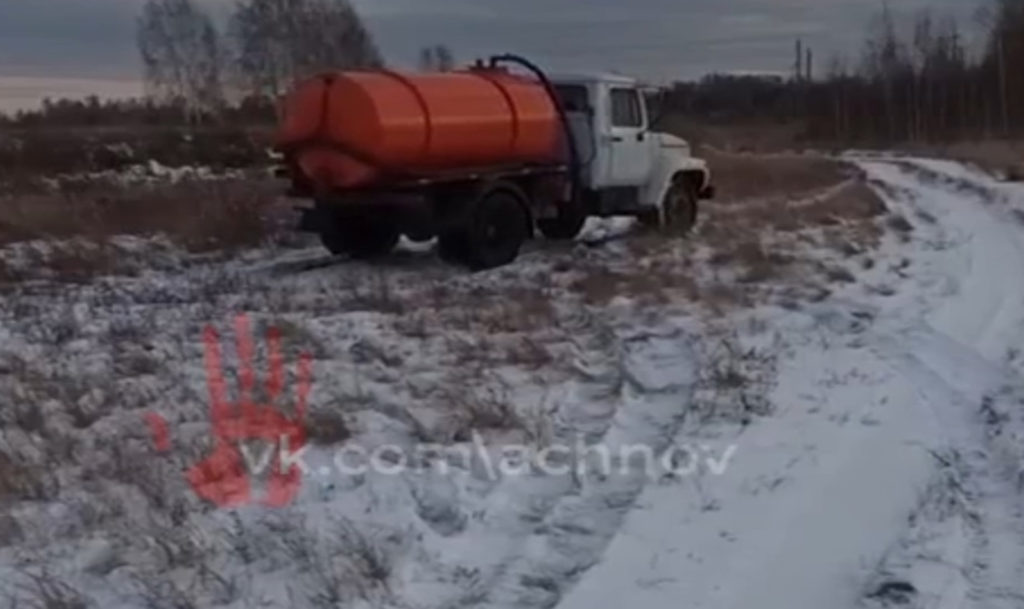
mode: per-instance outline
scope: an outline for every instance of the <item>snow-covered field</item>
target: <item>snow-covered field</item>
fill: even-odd
[[[1,251],[20,279],[4,288],[0,340],[0,590],[18,607],[398,607],[812,609],[859,607],[1024,608],[1024,190],[954,163],[860,154],[849,157],[889,209],[876,219],[881,238],[831,243],[850,226],[842,219],[760,239],[757,258],[724,256],[710,248],[715,214],[685,243],[633,234],[628,222],[594,222],[576,245],[534,244],[510,267],[473,275],[445,266],[411,243],[383,264],[367,265],[326,258],[317,247],[255,250],[233,258],[188,256],[161,239],[119,238],[113,248],[123,274],[71,285],[28,272],[51,254],[52,244],[27,241]],[[310,352],[313,380],[305,422],[311,443],[297,498],[285,508],[253,504],[219,509],[198,499],[185,474],[214,448],[203,332],[212,323],[222,343],[230,395],[244,378],[233,343],[240,313],[255,328],[257,371],[277,359],[262,339],[265,329],[278,328],[288,369],[281,409],[297,418],[294,363]],[[343,472],[338,457],[368,457],[369,467]]]

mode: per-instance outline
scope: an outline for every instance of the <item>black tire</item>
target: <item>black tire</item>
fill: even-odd
[[[491,189],[476,202],[468,225],[461,236],[457,234],[449,235],[445,241],[457,250],[464,242],[463,262],[474,270],[483,270],[499,267],[510,263],[516,259],[523,244],[528,236],[529,216],[523,199],[516,189],[500,187]]]
[[[321,242],[334,255],[346,254],[357,259],[368,259],[383,256],[391,252],[400,238],[398,227],[388,219],[369,215],[357,215],[345,216],[338,214],[323,224],[320,231]]]
[[[549,219],[541,219],[537,221],[537,226],[541,232],[547,239],[554,240],[571,240],[578,236],[584,225],[586,220],[586,214],[581,210],[574,209],[570,210],[568,205],[559,209],[558,217]]]
[[[325,223],[319,230],[319,236],[322,244],[330,253],[337,256],[347,253],[346,246],[347,241],[344,233],[339,227],[337,222]]]
[[[664,196],[662,204],[665,214],[665,222],[663,227],[665,231],[674,234],[685,234],[690,232],[696,223],[698,212],[698,199],[696,189],[689,179],[681,177],[675,179]],[[644,225],[654,228],[661,227],[660,223],[659,210],[642,213],[639,218]]]

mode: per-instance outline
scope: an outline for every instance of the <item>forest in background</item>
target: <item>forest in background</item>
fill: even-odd
[[[794,73],[791,78],[775,77],[712,75],[696,83],[678,83],[668,92],[667,105],[672,112],[715,123],[765,120],[802,122],[805,139],[852,144],[946,142],[964,139],[1018,138],[1024,135],[1024,43],[1024,0],[994,0],[977,11],[986,36],[980,48],[968,48],[961,24],[954,19],[925,11],[918,14],[911,28],[899,27],[887,9],[874,20],[857,61],[835,58],[828,63],[824,76],[816,79],[810,70],[811,56],[797,47]]]

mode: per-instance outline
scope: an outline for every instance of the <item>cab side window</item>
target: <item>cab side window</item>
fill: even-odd
[[[627,88],[612,88],[611,93],[611,118],[613,127],[634,128],[641,128],[643,124],[643,117],[639,97],[635,89]]]

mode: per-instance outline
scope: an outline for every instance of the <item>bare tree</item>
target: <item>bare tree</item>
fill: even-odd
[[[218,109],[223,103],[222,73],[224,64],[221,41],[218,32],[209,16],[196,6],[192,0],[147,0],[137,24],[137,42],[144,68],[145,80],[149,94],[166,102],[177,102],[182,104],[191,118],[197,118],[201,113]]]
[[[1020,113],[1024,96],[1024,77],[1020,76],[1020,69],[1013,69],[1024,61],[1024,0],[995,0],[987,18],[991,29],[986,56],[986,62],[994,73],[996,86],[992,92],[998,99],[1001,130],[1005,136],[1014,131],[1014,120]]]
[[[452,71],[455,67],[455,61],[454,56],[449,47],[445,45],[435,45],[421,49],[419,63],[420,69],[424,71],[442,71],[440,72]]]
[[[277,98],[297,79],[325,70],[379,67],[382,63],[381,56],[371,37],[348,0],[241,0],[231,20],[230,30],[238,70],[244,87],[252,94]]]

